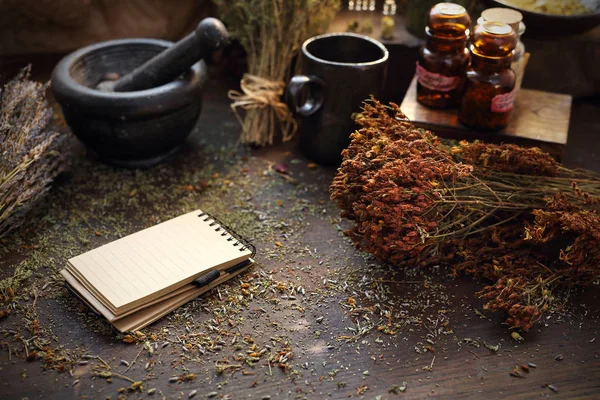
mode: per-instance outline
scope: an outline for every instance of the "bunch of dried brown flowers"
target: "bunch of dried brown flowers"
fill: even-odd
[[[599,213],[600,177],[592,172],[566,169],[540,150],[511,145],[443,141],[428,131],[415,128],[395,103],[386,106],[373,99],[365,103],[356,120],[363,127],[353,134],[350,146],[343,154],[344,159],[331,186],[331,194],[342,210],[342,216],[356,223],[345,233],[362,249],[389,263],[396,264],[408,263],[424,265],[450,261],[456,272],[462,271],[492,280],[493,284],[485,287],[478,295],[488,300],[485,309],[508,311],[507,323],[514,328],[529,329],[553,303],[552,289],[560,284],[586,284],[600,276],[600,252],[597,245],[600,236]]]
[[[24,216],[48,191],[52,182],[65,166],[63,152],[66,136],[49,128],[53,113],[46,100],[46,90],[48,85],[29,80],[29,67],[0,89],[0,237],[19,226]]]

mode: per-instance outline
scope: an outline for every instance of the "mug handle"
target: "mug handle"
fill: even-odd
[[[326,86],[325,82],[316,76],[296,75],[291,78],[287,88],[287,98],[288,104],[292,110],[302,116],[310,116],[320,109],[323,104],[325,99],[324,90],[323,90]],[[308,94],[301,105],[301,94],[305,86],[308,90]]]

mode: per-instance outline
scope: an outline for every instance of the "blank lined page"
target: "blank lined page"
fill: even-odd
[[[252,253],[247,249],[241,251],[242,245],[233,246],[237,240],[206,216],[200,216],[203,211],[197,210],[120,239],[69,260],[71,266],[106,302],[108,306],[117,310],[131,307],[134,302],[139,303],[190,282],[207,271],[226,264],[236,263],[249,257]]]

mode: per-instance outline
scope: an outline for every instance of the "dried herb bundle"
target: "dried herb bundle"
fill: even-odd
[[[347,233],[359,247],[392,264],[406,263],[429,264],[445,260],[454,262],[455,270],[483,276],[496,282],[479,294],[489,300],[487,308],[508,310],[511,327],[530,328],[553,299],[548,288],[561,282],[584,284],[600,274],[600,251],[596,250],[598,237],[600,177],[590,172],[569,170],[538,149],[526,149],[519,146],[461,142],[457,144],[442,141],[430,132],[415,128],[395,104],[385,106],[374,100],[365,104],[357,121],[363,128],[353,134],[351,145],[343,152],[344,160],[331,186],[332,198],[339,204],[343,216],[356,223]],[[559,254],[551,249],[562,248]]]
[[[289,78],[292,59],[298,54],[302,42],[309,37],[326,29],[340,5],[340,0],[240,0],[231,1],[216,0],[223,21],[227,24],[232,36],[238,39],[248,54],[248,73],[241,82],[243,93],[235,92],[229,95],[234,100],[233,107],[242,107],[245,111],[241,141],[245,143],[262,146],[274,143],[277,132],[281,132],[283,141],[291,139],[295,132],[295,125],[293,117],[285,104],[281,100],[286,83]]]
[[[48,85],[29,81],[29,67],[0,89],[0,236],[17,227],[24,216],[48,190],[52,181],[64,166],[62,151],[65,137],[49,128],[52,112],[44,96]]]

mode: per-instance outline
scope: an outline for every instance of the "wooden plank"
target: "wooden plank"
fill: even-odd
[[[402,110],[415,125],[438,131],[454,133],[460,136],[467,135],[498,139],[523,139],[531,141],[563,146],[567,144],[572,97],[568,95],[544,92],[536,90],[521,89],[518,93],[514,108],[511,114],[509,124],[506,128],[498,132],[479,132],[463,126],[457,119],[457,109],[443,110],[431,109],[417,102],[416,97],[416,78],[413,79],[401,105]]]
[[[53,284],[43,291],[39,276],[22,289],[36,288],[41,293],[36,305],[0,320],[0,331],[6,331],[0,351],[0,398],[116,398],[118,387],[127,387],[131,383],[114,377],[112,384],[92,375],[98,360],[90,360],[86,365],[73,364],[73,375],[46,370],[40,361],[26,362],[21,341],[7,332],[12,329],[27,333],[19,313],[31,310],[39,315],[41,327],[48,326],[65,353],[78,346],[105,359],[114,370],[137,380],[148,376],[143,389],[157,388],[156,398],[187,398],[193,388],[199,392],[193,399],[205,399],[207,393],[217,392],[220,397],[240,398],[375,399],[519,399],[560,398],[597,399],[600,391],[600,286],[592,285],[585,290],[572,290],[564,312],[549,315],[527,334],[523,343],[513,341],[500,313],[484,313],[490,318],[483,318],[473,310],[481,310],[483,302],[473,294],[490,282],[447,276],[446,270],[411,272],[410,281],[423,280],[422,284],[407,284],[402,270],[373,265],[374,261],[352,247],[330,218],[339,212],[330,201],[328,189],[336,168],[308,168],[305,163],[295,163],[301,158],[295,141],[283,145],[254,149],[248,162],[233,167],[217,163],[214,170],[223,174],[231,168],[247,168],[243,185],[234,185],[220,195],[225,206],[240,207],[269,217],[260,221],[267,233],[255,236],[261,265],[243,278],[251,283],[261,271],[272,271],[274,281],[289,282],[306,288],[306,294],[283,300],[283,293],[259,295],[230,314],[235,327],[222,320],[219,329],[226,344],[221,351],[201,353],[182,351],[177,339],[189,337],[184,318],[163,320],[147,330],[174,343],[157,349],[152,357],[143,350],[129,371],[118,365],[120,358],[132,362],[142,347],[121,343],[105,329],[108,325],[85,314],[77,301]],[[80,235],[97,231],[116,232],[123,230],[121,197],[107,196],[102,186],[83,183],[122,181],[121,191],[139,182],[140,175],[102,167],[86,160],[79,145],[70,156],[77,165],[43,204],[49,218],[0,244],[17,250],[0,257],[2,278],[12,276],[15,268],[32,256],[51,262],[35,274],[51,274],[69,248],[87,248]],[[226,148],[237,140],[240,131],[225,94],[232,82],[217,79],[209,81],[205,101],[206,109],[197,127],[201,135],[192,135],[184,152],[159,168],[140,172],[152,175],[156,193],[164,193],[187,183],[207,161],[203,143]],[[423,327],[403,326],[392,336],[374,329],[350,344],[336,338],[341,335],[352,335],[357,320],[368,321],[343,309],[362,276],[386,288],[386,297],[380,301],[396,318],[423,314]],[[569,146],[580,153],[585,167],[599,159],[594,139],[596,106],[592,104],[582,110],[580,103],[576,107]],[[239,363],[233,358],[250,347],[241,341],[248,335],[262,348],[266,344],[273,347],[254,367],[244,364],[247,375],[239,371],[216,374],[215,363]],[[154,195],[138,205],[130,203],[126,228],[147,226],[149,213],[140,210],[163,210],[176,200]],[[81,220],[54,228],[52,210],[63,206],[67,216],[83,206],[93,206],[109,219],[91,218],[88,226]],[[221,334],[204,329],[214,325],[214,313],[204,311],[205,299],[191,309],[190,328],[215,340]],[[434,323],[425,318],[442,310],[454,334],[436,334],[434,352],[416,353],[416,344],[422,351]],[[265,175],[265,166],[289,163],[291,176],[298,179],[299,186]],[[289,345],[294,353],[288,374],[267,358]],[[299,219],[296,201],[318,205],[328,212],[308,213]],[[508,374],[517,365],[530,362],[538,366],[521,379]],[[169,378],[188,371],[197,375],[194,382],[169,383]],[[274,248],[269,226],[284,244],[273,258],[264,250]],[[207,308],[211,311],[226,305],[214,292]],[[340,290],[324,290],[324,278],[337,280]],[[389,390],[407,381],[407,392],[395,394]],[[198,193],[185,201],[204,202],[208,193]],[[225,283],[231,295],[238,293],[237,283]],[[502,345],[498,352],[491,352],[482,344]],[[285,207],[273,207],[273,200],[285,198]],[[40,243],[40,237],[51,237],[42,247],[27,246]],[[159,360],[150,371],[144,367],[150,359]],[[79,187],[77,198],[68,198],[74,186]],[[359,311],[372,305],[359,299]],[[467,344],[465,338],[476,339],[480,347]],[[560,392],[554,393],[543,384],[553,384]],[[359,387],[369,387],[361,397],[356,394]],[[421,309],[416,306],[430,300],[432,305]],[[424,370],[436,355],[432,371]],[[279,221],[288,221],[287,228],[280,230]],[[92,237],[93,244],[108,239]],[[246,196],[235,196],[238,187]],[[348,280],[348,291],[340,288]],[[230,339],[239,338],[234,346]]]

